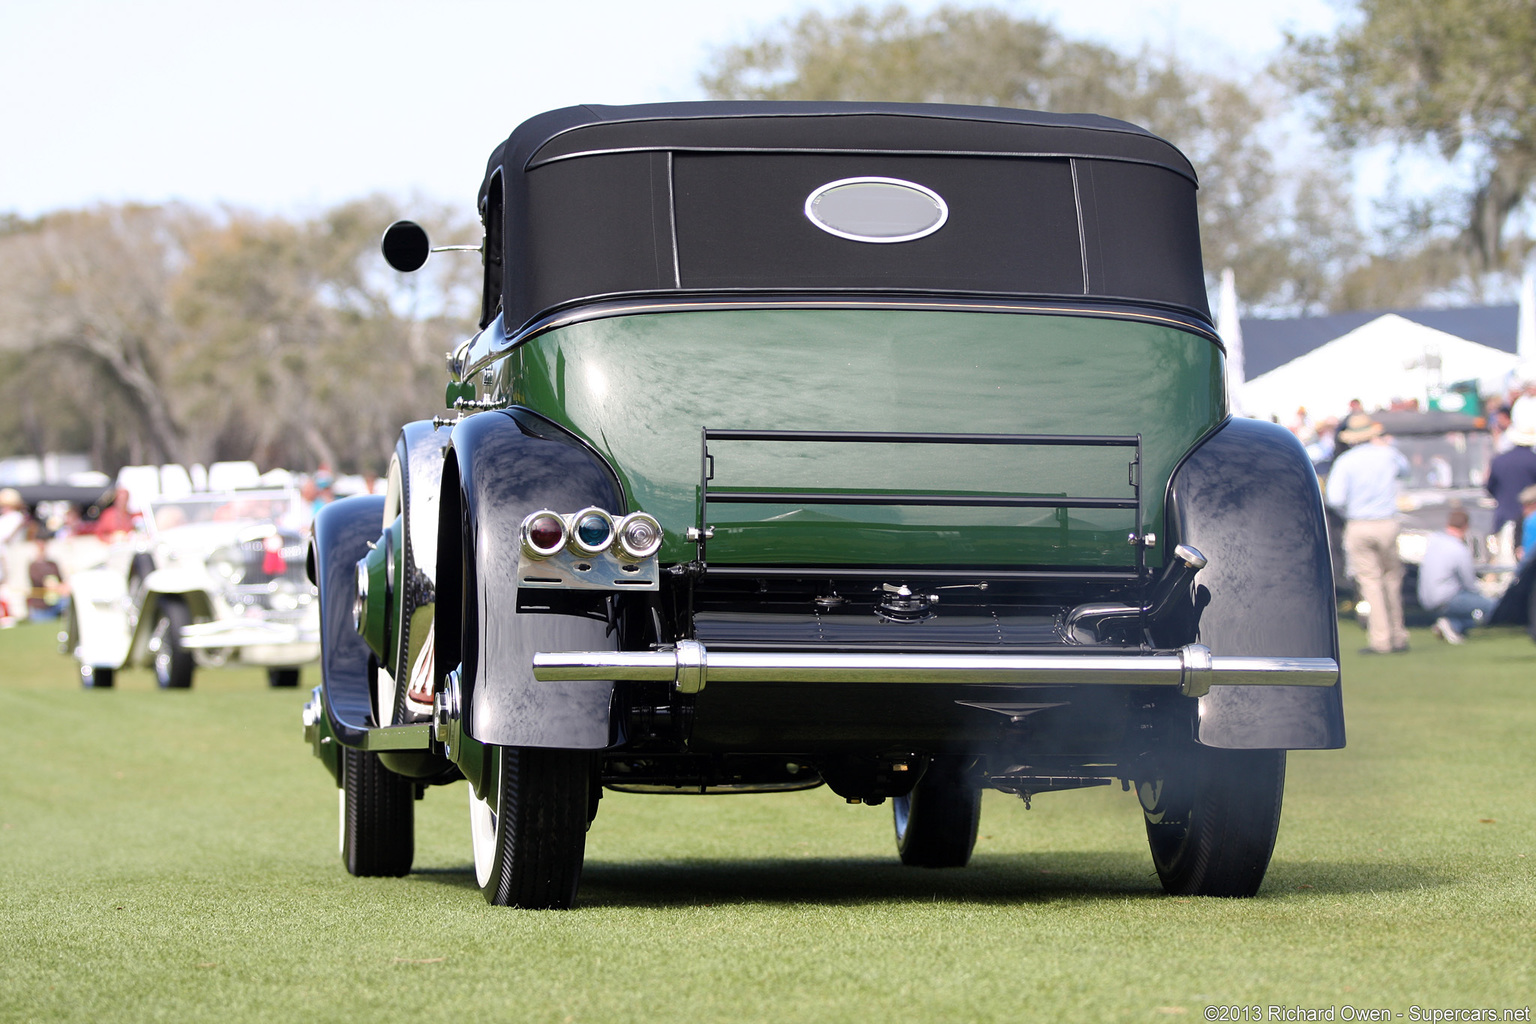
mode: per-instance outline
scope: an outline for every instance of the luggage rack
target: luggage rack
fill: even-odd
[[[1141,435],[1011,434],[712,429],[701,429],[701,472],[696,525],[687,535],[697,545],[697,567],[702,573],[715,576],[857,578],[900,576],[915,579],[983,577],[1001,581],[1068,581],[1137,582],[1146,578],[1146,550],[1156,542],[1144,529],[1141,495]],[[706,547],[714,531],[708,519],[711,503],[942,507],[1049,508],[1063,514],[1070,508],[1131,510],[1136,525],[1128,540],[1134,551],[1134,569],[916,569],[904,567],[708,566]],[[710,442],[750,441],[767,442],[1070,447],[1120,447],[1134,449],[1128,467],[1129,498],[1093,496],[899,492],[877,493],[868,491],[711,489],[716,455],[710,451]]]

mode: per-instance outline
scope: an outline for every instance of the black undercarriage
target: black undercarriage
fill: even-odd
[[[908,793],[935,758],[957,764],[973,784],[1029,795],[1146,777],[1161,742],[1192,735],[1195,702],[1165,688],[1097,685],[1021,686],[938,684],[768,682],[709,686],[697,694],[680,693],[669,683],[621,682],[614,687],[611,746],[600,757],[602,785],[625,792],[702,793],[798,790],[824,783],[845,799],[873,803]],[[835,576],[781,571],[762,574],[673,573],[658,594],[615,597],[531,594],[552,611],[606,618],[626,650],[648,650],[692,639],[716,651],[1024,654],[1155,650],[1141,595],[1154,588],[1124,580],[1105,581],[1066,571],[1040,570],[1043,579],[997,579],[963,570],[919,574],[848,569]],[[1070,624],[1074,607],[1123,606],[1128,614],[1102,622],[1090,647],[1073,638]],[[1174,618],[1192,619],[1193,605],[1186,585],[1183,608],[1162,609],[1159,633],[1169,635]]]

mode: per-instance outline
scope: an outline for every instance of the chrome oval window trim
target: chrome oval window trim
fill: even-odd
[[[937,192],[913,182],[886,177],[867,176],[835,180],[818,187],[806,197],[804,215],[818,228],[837,237],[867,243],[894,243],[915,240],[933,234],[945,225],[949,213],[947,203]]]

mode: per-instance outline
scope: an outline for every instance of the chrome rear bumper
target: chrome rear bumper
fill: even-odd
[[[1150,654],[1038,654],[1018,655],[777,652],[710,652],[697,641],[681,641],[672,649],[647,652],[540,652],[533,656],[533,676],[538,681],[631,680],[672,682],[680,693],[698,693],[709,683],[770,682],[878,683],[952,683],[1022,685],[1142,685],[1174,687],[1187,696],[1203,696],[1214,684],[1331,686],[1339,680],[1339,666],[1333,658],[1295,658],[1214,656],[1203,645],[1189,645],[1176,651]]]

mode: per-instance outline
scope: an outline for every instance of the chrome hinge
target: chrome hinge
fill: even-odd
[[[503,408],[507,404],[504,400],[494,399],[479,399],[457,398],[453,404],[453,408],[458,411],[476,411]]]

